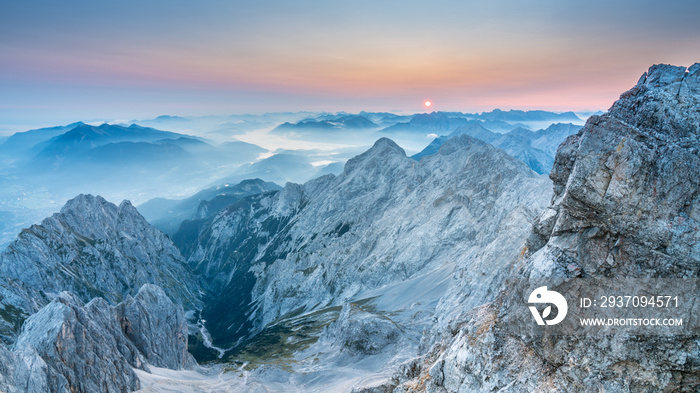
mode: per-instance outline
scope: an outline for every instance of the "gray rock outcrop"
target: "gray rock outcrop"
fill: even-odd
[[[56,382],[50,380],[48,373],[48,366],[32,347],[25,347],[12,351],[4,345],[0,344],[0,391],[9,393],[32,392],[47,392],[51,391],[51,386],[57,387],[53,391],[62,393],[68,391],[63,379]]]
[[[187,350],[188,336],[186,319],[182,308],[175,305],[157,285],[145,284],[135,297],[128,296],[126,300],[116,306],[116,313],[123,333],[136,347],[151,365],[177,370],[190,367],[196,364],[194,360]]]
[[[128,392],[140,389],[140,382],[133,369],[148,370],[148,365],[175,369],[190,368],[197,365],[187,351],[187,328],[182,307],[174,304],[159,287],[145,284],[134,298],[130,297],[115,307],[111,306],[102,298],[96,298],[84,305],[79,298],[67,292],[63,292],[47,305],[27,319],[17,340],[11,350],[0,345],[0,390],[11,392]]]
[[[660,65],[652,66],[635,87],[623,94],[606,115],[592,117],[578,134],[570,137],[559,147],[551,177],[554,182],[554,196],[550,207],[539,216],[528,244],[529,248],[519,274],[522,279],[551,278],[576,281],[578,277],[638,278],[649,277],[698,278],[700,274],[700,114],[700,63],[689,68]],[[424,356],[421,371],[393,382],[390,390],[406,392],[409,386],[419,386],[418,391],[434,392],[489,391],[515,392],[544,391],[586,392],[591,391],[622,392],[672,391],[693,392],[700,388],[700,344],[695,336],[637,336],[633,335],[520,337],[508,334],[501,326],[510,300],[509,288],[503,287],[498,299],[473,308],[457,320],[443,324],[443,335]]]
[[[48,391],[58,391],[93,392],[97,391],[112,392],[132,391],[139,388],[139,381],[131,367],[145,368],[143,360],[137,349],[122,333],[114,308],[108,305],[104,299],[96,298],[86,305],[73,295],[63,292],[49,304],[27,319],[14,348],[34,348],[47,365],[47,372],[50,383]]]
[[[98,196],[80,195],[66,203],[60,212],[25,230],[0,254],[0,337],[6,342],[13,342],[24,319],[48,303],[62,291],[70,291],[85,303],[98,296],[113,304],[123,300],[127,295],[133,295],[144,284],[159,284],[175,302],[191,307],[198,302],[196,286],[178,250],[166,236],[151,226],[146,221],[127,200],[117,207]]]

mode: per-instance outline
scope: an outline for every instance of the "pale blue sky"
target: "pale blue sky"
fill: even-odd
[[[128,1],[24,1],[0,2],[0,125],[33,121],[55,123],[94,118],[140,118],[168,114],[192,115],[293,110],[391,110],[420,111],[423,99],[432,99],[437,110],[479,111],[500,108],[568,110],[606,109],[620,93],[630,87],[647,67],[658,62],[687,65],[700,60],[700,2],[695,0],[675,1],[525,1],[521,0],[457,1]]]

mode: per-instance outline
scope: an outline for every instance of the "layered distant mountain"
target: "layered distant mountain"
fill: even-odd
[[[492,132],[499,133],[504,133],[518,127],[528,127],[524,124],[497,120],[481,120],[478,115],[447,112],[434,112],[427,114],[417,114],[411,117],[409,121],[398,122],[381,130],[380,133],[387,135],[406,134],[413,134],[422,135],[431,134],[446,135],[451,133],[461,127],[465,127],[473,124],[477,124]]]
[[[251,164],[246,164],[237,169],[235,173],[220,179],[214,182],[218,184],[227,183],[238,183],[246,179],[254,178],[258,178],[278,184],[284,184],[289,181],[293,182],[302,183],[318,175],[319,171],[324,169],[312,164],[312,159],[304,154],[288,153],[279,153]]]
[[[447,136],[441,136],[435,139],[422,151],[411,157],[418,160],[425,156],[434,154],[439,150],[443,143],[451,137],[459,135],[468,135],[489,143],[505,151],[512,156],[524,162],[534,171],[541,174],[549,173],[553,165],[557,147],[569,136],[577,132],[582,127],[571,124],[564,124],[560,123],[552,125],[546,129],[540,130],[534,132],[524,128],[517,128],[505,134],[494,133],[488,130],[478,123],[470,123],[460,127]]]
[[[81,124],[49,140],[47,145],[40,151],[36,158],[39,159],[51,159],[62,158],[74,154],[86,151],[92,148],[110,143],[115,143],[127,141],[134,142],[151,142],[161,139],[175,139],[185,135],[166,131],[162,131],[150,128],[133,125],[127,127],[118,125],[103,124],[99,126],[92,126],[85,124]]]
[[[379,128],[379,126],[367,118],[361,115],[345,115],[341,116],[333,116],[329,119],[311,120],[304,120],[293,124],[291,123],[284,123],[276,127],[272,132],[276,133],[299,130],[331,130],[345,130],[349,129],[353,130],[360,129],[370,129]]]
[[[504,111],[499,109],[495,109],[490,112],[483,112],[475,117],[483,120],[487,120],[511,122],[538,122],[542,121],[561,122],[582,122],[582,120],[573,112],[556,113],[547,111],[537,110],[530,111],[514,110]]]
[[[378,125],[382,127],[386,127],[399,122],[405,122],[410,121],[412,115],[399,115],[394,113],[386,112],[370,112],[362,111],[358,114],[369,119]]]
[[[22,158],[27,159],[39,152],[42,148],[42,143],[59,136],[77,127],[86,125],[80,121],[66,126],[59,126],[32,130],[16,133],[6,139],[0,146],[0,154],[14,158]]]
[[[266,150],[252,144],[236,141],[214,146],[207,141],[197,137],[135,125],[127,126],[104,124],[97,126],[79,124],[69,130],[39,143],[26,150],[21,164],[17,169],[25,181],[47,186],[53,189],[66,188],[75,190],[93,185],[103,192],[110,192],[120,187],[127,189],[151,188],[156,189],[159,185],[177,178],[183,184],[194,182],[205,184],[219,173],[230,172],[235,166],[254,161]],[[13,139],[2,145],[19,143]],[[64,128],[51,131],[58,133]]]
[[[229,205],[247,196],[280,189],[282,187],[270,182],[265,182],[259,179],[253,179],[243,181],[234,185],[226,184],[205,189],[186,199],[176,200],[164,198],[156,198],[148,201],[138,206],[139,211],[151,224],[165,233],[171,235],[176,232],[184,220],[199,219],[207,218]]]
[[[247,114],[241,114],[217,116],[189,116],[185,117],[168,115],[159,116],[153,119],[132,120],[131,123],[154,128],[171,130],[213,139],[221,142],[230,140],[232,136],[244,134],[248,132],[260,130],[269,130],[285,122],[294,123],[302,119],[309,118],[319,114],[307,112],[278,112],[276,113],[266,113],[257,115]]]
[[[453,117],[441,114],[433,113],[429,114],[417,114],[412,117],[410,121],[397,123],[391,126],[385,128],[380,132],[388,134],[403,132],[408,133],[417,133],[428,134],[432,133],[439,134],[448,134],[462,126],[468,125],[471,121],[462,117]]]

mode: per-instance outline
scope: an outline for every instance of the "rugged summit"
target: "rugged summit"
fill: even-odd
[[[119,207],[98,196],[80,195],[66,203],[61,212],[46,219],[40,224],[24,230],[0,255],[0,307],[3,311],[0,315],[0,326],[3,339],[9,342],[15,336],[22,321],[64,291],[69,291],[85,302],[99,296],[112,304],[119,302],[145,284],[150,283],[160,285],[175,302],[190,307],[197,302],[196,288],[179,252],[168,238],[159,231],[149,225],[129,202],[125,200]]]
[[[570,137],[559,147],[551,176],[555,193],[550,208],[539,217],[529,243],[530,249],[520,274],[525,280],[546,277],[577,281],[581,277],[655,277],[698,278],[700,270],[700,211],[700,112],[700,63],[689,68],[660,65],[652,66],[635,87],[623,94],[606,115],[592,117],[578,134]],[[501,307],[509,300],[508,288],[504,288],[498,300],[473,308],[458,320],[453,321],[422,361],[425,365],[399,378],[398,385],[406,386],[420,379],[422,390],[430,392],[483,391],[663,391],[696,391],[700,385],[700,345],[695,337],[621,336],[592,337],[555,336],[526,339],[504,333],[499,321],[507,311]]]

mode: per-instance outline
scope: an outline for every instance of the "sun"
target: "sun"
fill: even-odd
[[[424,102],[424,106],[427,108],[431,107],[432,106],[432,102],[428,100]]]

